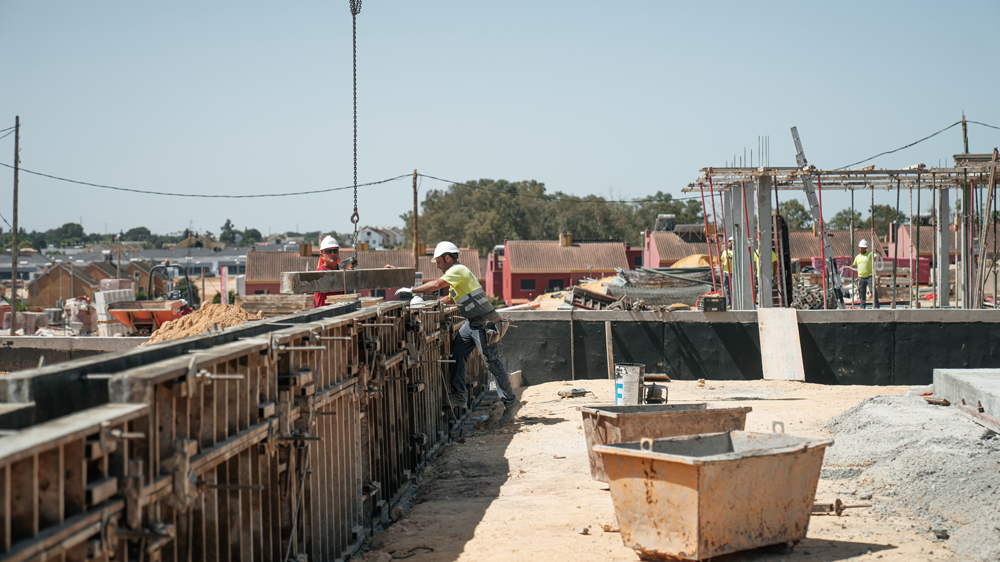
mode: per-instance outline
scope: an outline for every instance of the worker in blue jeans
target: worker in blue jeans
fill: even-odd
[[[441,242],[436,247],[433,259],[436,265],[443,273],[441,278],[430,281],[412,289],[397,291],[397,295],[404,291],[415,293],[434,292],[449,287],[449,296],[442,301],[455,303],[459,308],[459,312],[467,321],[460,329],[452,343],[452,355],[450,399],[453,405],[467,406],[468,400],[466,389],[468,359],[473,349],[477,347],[497,385],[498,394],[506,409],[499,422],[506,423],[514,419],[522,404],[515,396],[508,373],[499,356],[498,344],[506,332],[507,322],[502,320],[488,299],[481,285],[468,268],[457,262],[460,254],[458,247],[450,242]]]

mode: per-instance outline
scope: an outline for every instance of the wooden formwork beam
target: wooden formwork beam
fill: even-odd
[[[280,290],[282,294],[335,292],[352,292],[361,290],[406,287],[412,286],[415,281],[415,268],[386,268],[384,269],[364,269],[339,271],[287,272],[281,274]]]
[[[313,560],[343,560],[354,554],[376,524],[384,522],[416,473],[450,437],[444,402],[448,365],[435,362],[450,353],[451,328],[459,324],[456,308],[432,304],[411,308],[395,301],[327,319],[304,312],[270,324],[265,334],[257,327],[249,338],[204,347],[181,348],[161,359],[107,373],[108,378],[91,382],[76,376],[72,363],[61,376],[69,384],[106,384],[110,403],[49,421],[0,438],[0,561],[40,558],[139,558],[139,548],[148,560],[281,560],[290,551]],[[486,389],[483,362],[471,359],[468,370],[475,397]],[[34,384],[32,376],[52,377],[52,368],[22,374],[26,384]]]

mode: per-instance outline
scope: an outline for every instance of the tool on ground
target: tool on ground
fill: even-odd
[[[560,391],[556,394],[562,398],[569,398],[582,397],[591,392],[581,388],[582,389],[576,389]]]
[[[839,498],[833,503],[814,503],[811,513],[814,514],[835,514],[839,517],[843,514],[844,510],[854,508],[871,507],[871,504],[867,504],[845,505]]]

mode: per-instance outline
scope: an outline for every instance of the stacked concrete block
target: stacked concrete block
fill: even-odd
[[[134,291],[129,288],[127,289],[107,290],[99,291],[94,293],[94,305],[97,316],[97,330],[99,336],[104,337],[125,336],[129,334],[129,329],[112,316],[108,311],[108,305],[122,301],[135,301]],[[117,280],[102,280],[102,286],[104,281],[119,281]]]
[[[22,311],[17,313],[17,325],[14,331],[23,330],[23,335],[34,335],[37,330],[48,326],[48,314],[37,312],[28,312]],[[10,330],[11,318],[11,313],[8,306],[7,310],[4,314],[3,323],[3,329]]]

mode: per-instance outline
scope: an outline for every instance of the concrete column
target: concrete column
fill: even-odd
[[[935,228],[937,236],[938,250],[937,278],[939,297],[939,306],[949,306],[949,258],[950,252],[949,189],[939,189],[937,205],[938,211]]]
[[[772,176],[763,176],[757,179],[756,198],[757,231],[759,242],[758,299],[758,306],[762,308],[770,308],[774,305],[771,294],[772,280],[772,275],[771,255],[773,246],[772,223]]]
[[[733,185],[732,211],[734,219],[734,262],[735,266],[733,274],[734,310],[754,310],[753,293],[752,260],[750,256],[748,237],[748,232],[756,232],[753,227],[755,215],[754,210],[754,197],[755,191],[752,184]]]

